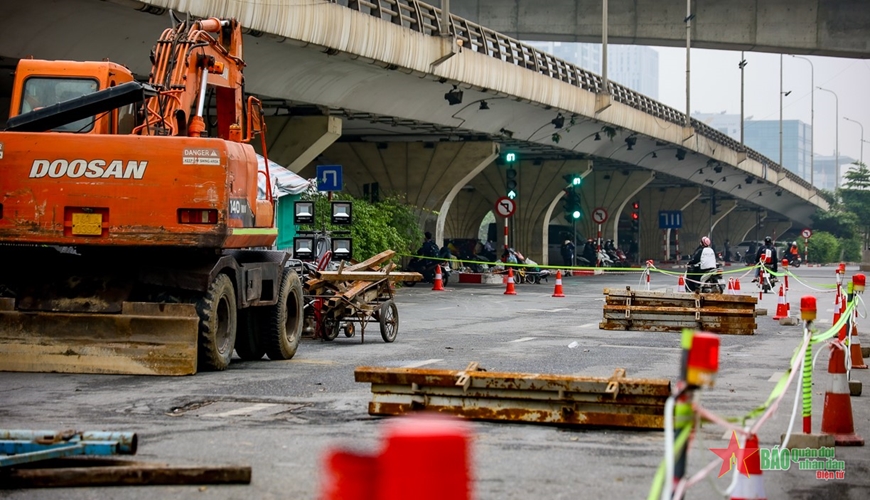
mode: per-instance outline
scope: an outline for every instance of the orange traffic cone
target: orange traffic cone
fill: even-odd
[[[555,288],[554,292],[553,297],[565,297],[563,290],[561,270],[557,270]]]
[[[839,288],[837,290],[837,294],[835,298],[835,303],[833,313],[833,318],[832,325],[835,325],[839,321],[841,314],[841,306]]]
[[[739,278],[735,278],[734,291],[740,291],[741,289],[740,285]]]
[[[445,291],[443,284],[442,277],[442,273],[440,265],[436,265],[436,271],[434,283],[432,290],[435,291]]]
[[[851,355],[851,368],[856,369],[868,369],[868,366],[863,358],[861,345],[859,339],[857,325],[855,319],[853,319],[852,325],[850,349]],[[855,317],[857,317],[857,309],[855,312]]]
[[[516,295],[514,280],[514,276],[512,268],[509,268],[507,278],[507,286],[506,290],[503,294],[512,295]]]
[[[684,277],[683,275],[679,275],[678,282],[677,292],[680,293],[685,293],[686,289]]]
[[[844,346],[837,341],[830,344],[831,354],[829,365],[829,373],[832,377],[830,388],[825,395],[821,429],[822,433],[833,435],[837,446],[864,446],[864,439],[855,432],[854,428],[850,395],[845,364],[845,358],[846,352]]]
[[[744,448],[740,449],[736,456],[738,467],[736,483],[730,497],[731,500],[764,500],[767,498],[763,484],[763,477],[760,462],[760,451],[758,447],[758,439],[754,434],[748,437]],[[742,463],[744,467],[740,467]]]
[[[734,292],[734,279],[730,277],[727,283],[726,294],[730,295],[735,293]]]
[[[779,296],[777,308],[776,312],[772,319],[776,321],[788,317],[788,313],[786,304],[785,299],[783,285],[781,285],[779,291]]]

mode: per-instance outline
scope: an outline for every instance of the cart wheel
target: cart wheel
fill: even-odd
[[[404,285],[409,287],[413,287],[417,284],[416,283],[415,281],[406,281],[405,280]]]
[[[386,300],[381,306],[379,310],[378,317],[382,337],[385,342],[390,343],[395,341],[399,327],[399,320],[397,308],[393,300]]]
[[[352,338],[355,334],[355,327],[353,323],[349,322],[347,322],[344,326],[344,335],[348,338]]]
[[[341,326],[340,321],[330,318],[324,318],[322,337],[323,340],[327,341],[331,341],[335,339],[338,335],[340,331]]]

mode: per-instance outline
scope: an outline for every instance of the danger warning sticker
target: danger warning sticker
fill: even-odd
[[[183,153],[183,165],[221,165],[221,159],[218,150],[214,149],[185,149]]]

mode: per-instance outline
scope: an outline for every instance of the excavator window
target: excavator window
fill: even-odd
[[[94,79],[74,78],[31,77],[24,81],[23,97],[21,102],[20,113],[26,113],[36,109],[83,96],[98,91],[98,81]],[[87,118],[61,126],[52,130],[62,132],[89,132],[94,126],[94,118]]]

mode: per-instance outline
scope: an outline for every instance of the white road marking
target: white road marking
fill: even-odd
[[[560,312],[571,311],[574,309],[568,308],[545,309],[537,309],[531,308],[533,309],[524,309],[519,311],[517,311],[522,313],[527,312]]]
[[[662,350],[669,351],[680,351],[683,349],[679,347],[660,347],[642,346],[620,345],[611,345],[603,344],[598,347],[617,348],[644,349]]]
[[[401,366],[404,368],[418,368],[427,365],[433,364],[441,361],[444,359],[429,359],[425,360],[411,363]]]
[[[261,403],[224,412],[212,414],[205,414],[200,416],[207,418],[220,418],[243,415],[247,415],[273,407],[278,405],[271,403]]]
[[[588,323],[586,324],[580,325],[579,328],[586,328],[597,327],[598,325],[598,323]]]
[[[531,341],[536,339],[536,337],[526,337],[522,338],[509,341],[509,343],[515,343]]]

